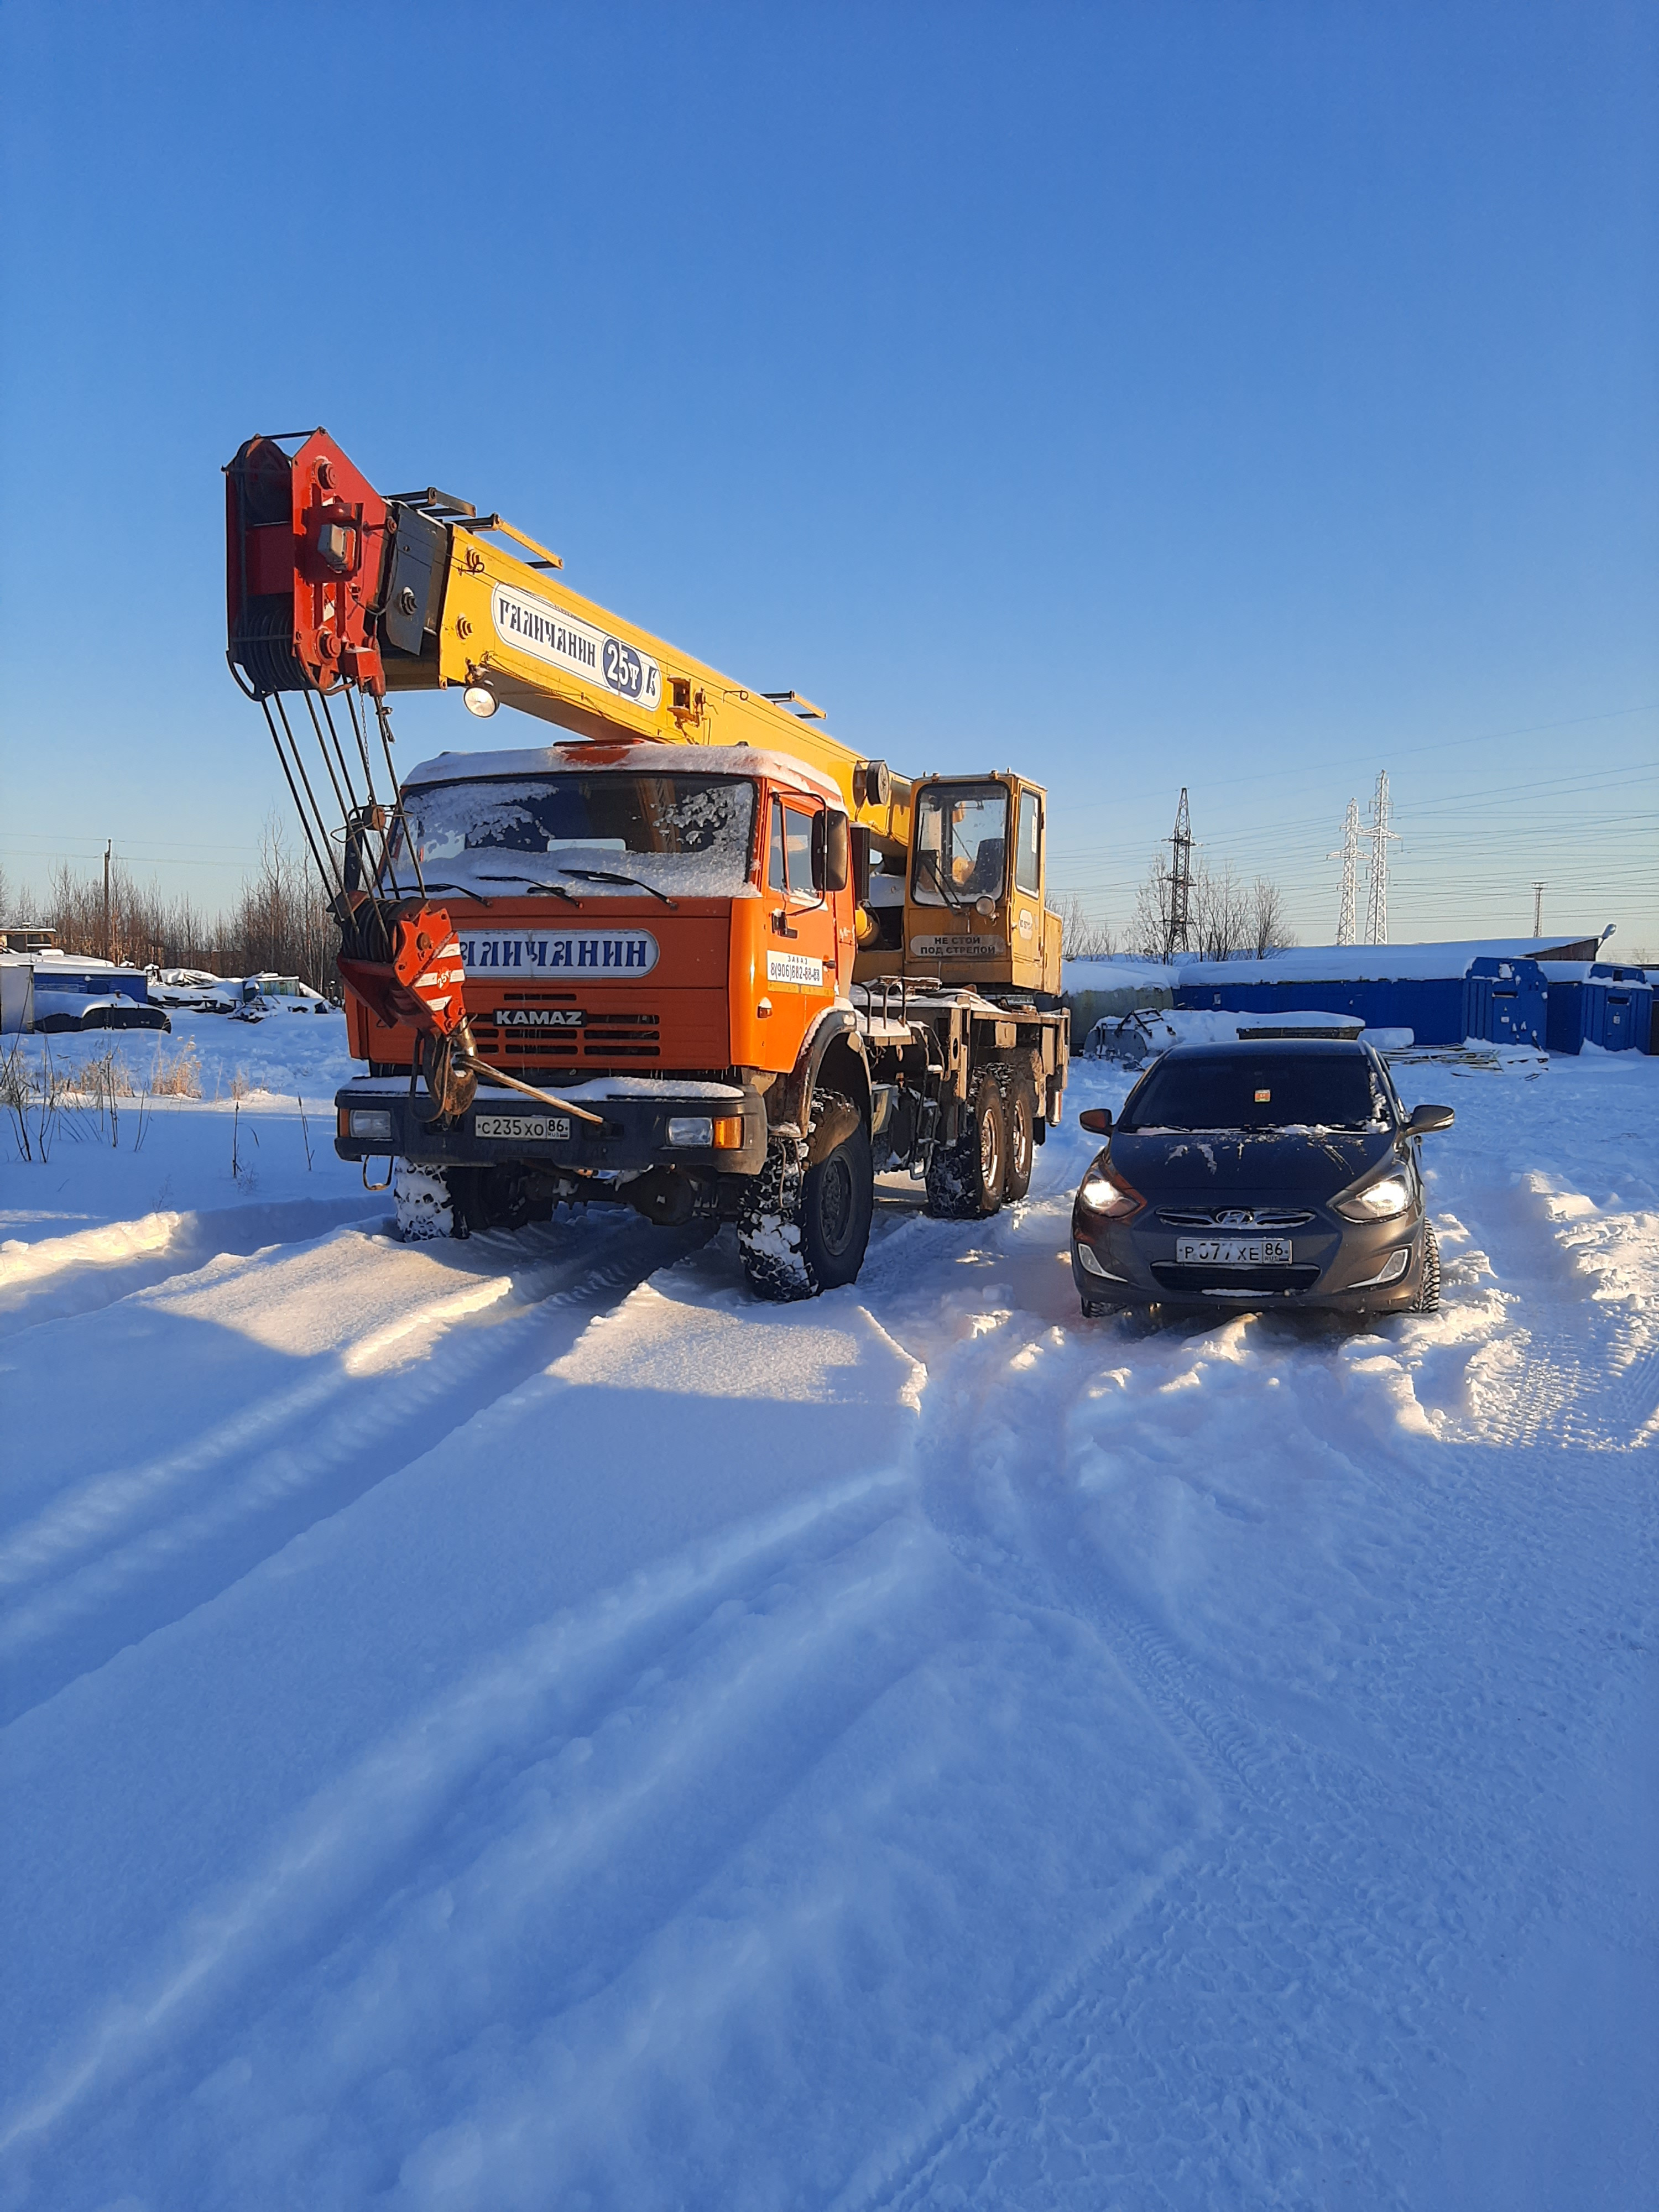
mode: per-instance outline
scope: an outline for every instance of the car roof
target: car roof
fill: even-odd
[[[1279,1057],[1329,1056],[1370,1057],[1370,1048],[1360,1040],[1334,1036],[1249,1040],[1193,1041],[1172,1045],[1162,1056],[1164,1060],[1182,1060],[1240,1055]]]

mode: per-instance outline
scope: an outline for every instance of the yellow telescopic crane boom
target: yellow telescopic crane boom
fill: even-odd
[[[744,686],[557,581],[560,558],[506,521],[431,488],[386,499],[376,494],[325,433],[315,431],[290,455],[278,439],[248,440],[228,468],[230,662],[256,696],[311,689],[325,696],[354,685],[373,695],[459,686],[470,708],[485,717],[506,703],[586,738],[764,748],[805,763],[837,786],[851,818],[882,848],[902,853],[909,836],[910,786],[880,761],[866,759],[823,728],[821,712],[793,692],[765,694]]]

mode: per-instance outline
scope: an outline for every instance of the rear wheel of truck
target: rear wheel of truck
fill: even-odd
[[[1006,1126],[1007,1155],[1003,1194],[1006,1200],[1022,1200],[1029,1191],[1033,1166],[1037,1109],[1036,1087],[1030,1074],[1021,1070],[1014,1072],[1007,1081],[1004,1099]]]
[[[927,1171],[927,1211],[938,1218],[966,1219],[992,1214],[1000,1205],[1007,1168],[1008,1140],[1002,1094],[994,1070],[986,1066],[973,1079],[965,1110],[961,1115],[957,1137],[950,1146],[936,1145]]]
[[[737,1231],[745,1274],[755,1295],[777,1303],[802,1299],[856,1280],[867,1244],[873,1206],[872,1171],[868,1127],[850,1102],[835,1091],[819,1091],[813,1097],[809,1141],[775,1133],[769,1138],[766,1164],[744,1200]]]

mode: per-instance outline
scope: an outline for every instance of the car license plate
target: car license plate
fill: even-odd
[[[1291,1264],[1292,1255],[1291,1240],[1280,1238],[1238,1239],[1205,1237],[1184,1237],[1176,1239],[1176,1263],[1228,1266],[1266,1266]]]
[[[571,1122],[567,1116],[495,1114],[476,1114],[472,1131],[477,1138],[522,1141],[556,1141],[569,1139]]]

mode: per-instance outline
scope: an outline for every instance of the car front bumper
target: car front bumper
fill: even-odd
[[[1305,1226],[1284,1231],[1292,1247],[1291,1265],[1237,1267],[1213,1263],[1188,1268],[1176,1262],[1176,1231],[1157,1223],[1096,1221],[1080,1206],[1074,1210],[1070,1253],[1073,1276],[1080,1298],[1087,1303],[1258,1310],[1285,1306],[1337,1311],[1382,1313],[1409,1310],[1421,1289],[1425,1218],[1419,1212],[1389,1221],[1350,1224],[1322,1212]],[[1396,1274],[1391,1267],[1403,1250],[1406,1262]]]

